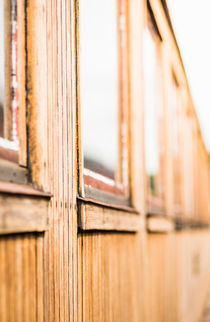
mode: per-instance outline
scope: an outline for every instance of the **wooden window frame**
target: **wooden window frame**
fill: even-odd
[[[174,200],[174,156],[172,151],[172,156],[173,162],[172,160],[173,178],[173,216],[177,218],[179,218],[183,217],[184,210],[183,209],[183,194],[181,191],[179,192],[181,196],[181,200],[180,204],[176,204]],[[170,76],[171,82],[171,87],[173,82],[175,83],[177,90],[177,94],[179,98],[180,101],[183,102],[181,83],[181,80],[179,79],[178,72],[175,71],[175,63],[173,62],[172,61],[170,70],[171,74]],[[183,159],[183,153],[181,145],[179,147],[178,156],[179,168],[181,180],[182,184],[180,185],[180,189],[182,189],[183,183],[183,166],[182,161],[183,163],[182,157]],[[177,132],[178,137],[178,141],[180,144],[181,136],[180,129],[181,131],[180,124],[181,120],[180,115],[180,111],[178,111],[177,119],[179,128],[178,129],[178,134]],[[179,207],[179,210],[175,210],[178,209]]]
[[[75,87],[74,87],[77,98],[75,104],[75,124],[77,131],[75,135],[75,152],[77,156],[77,175],[78,193],[77,197],[78,209],[78,225],[81,230],[107,230],[130,231],[134,232],[143,229],[144,224],[141,225],[142,218],[139,214],[144,212],[144,201],[142,188],[139,184],[144,177],[143,168],[144,161],[142,152],[143,140],[143,113],[141,89],[143,86],[141,71],[142,66],[141,59],[143,59],[141,43],[143,39],[143,26],[144,4],[136,0],[131,2],[126,0],[128,20],[128,46],[127,50],[128,68],[128,98],[129,113],[127,118],[129,135],[128,140],[128,184],[130,192],[130,202],[119,202],[119,198],[108,199],[98,198],[98,195],[89,195],[85,194],[83,182],[83,166],[82,147],[80,122],[81,118],[79,104],[79,59],[78,55],[79,51],[78,44],[79,46],[79,0],[76,1],[75,36]],[[130,131],[130,124],[131,124],[134,131]],[[141,125],[141,131],[139,131],[139,125]],[[132,20],[135,15],[136,19]],[[139,43],[136,42],[138,37]],[[138,143],[142,142],[142,146]]]
[[[163,38],[162,37],[161,32],[158,25],[158,21],[157,21],[152,8],[149,0],[147,0],[146,22],[146,28],[148,28],[152,35],[156,44],[156,46],[158,46],[158,55],[161,56],[161,46]],[[166,215],[165,202],[166,204],[165,195],[163,200],[159,197],[153,196],[148,195],[148,192],[146,188],[147,194],[147,201],[146,199],[147,207],[147,215],[149,215],[149,218],[153,216],[164,216]],[[165,123],[164,107],[163,105],[163,127]],[[155,205],[150,209],[148,208],[150,208],[149,204],[151,203]],[[160,68],[162,68],[162,59],[160,59]],[[162,79],[162,87],[164,86],[163,81]],[[164,154],[164,163],[165,161],[165,152]],[[163,99],[163,92],[162,94],[162,101]],[[164,175],[164,182],[165,180],[165,173]],[[164,129],[163,128],[163,133],[165,133]],[[158,40],[159,44],[157,44]],[[165,137],[164,140],[165,142]]]
[[[0,197],[1,201],[0,214],[0,234],[16,233],[38,231],[43,231],[47,229],[49,225],[48,214],[49,201],[51,196],[49,186],[49,177],[47,171],[47,139],[48,135],[47,124],[47,84],[46,79],[47,73],[46,64],[47,60],[46,39],[46,0],[36,0],[32,2],[27,2],[24,0],[16,0],[17,5],[19,10],[18,14],[21,19],[19,26],[19,35],[18,44],[19,48],[18,57],[19,70],[22,74],[21,80],[18,84],[19,96],[19,134],[20,148],[18,154],[2,148],[2,153],[0,161]]]
[[[186,100],[190,99],[190,104],[193,104],[191,98],[182,60],[179,52],[173,30],[171,25],[170,18],[167,13],[167,8],[160,6],[159,5],[156,0],[148,0],[152,9],[160,31],[163,37],[163,52],[164,58],[163,62],[164,66],[164,94],[166,118],[165,129],[167,134],[166,141],[166,160],[167,164],[166,181],[167,185],[166,194],[166,214],[163,216],[151,215],[147,216],[147,228],[148,232],[157,233],[157,232],[162,233],[168,230],[170,231],[169,226],[171,226],[164,221],[173,220],[174,225],[173,229],[179,231],[190,229],[206,229],[210,226],[207,220],[199,220],[199,218],[195,216],[197,218],[187,218],[182,214],[185,214],[184,209],[185,206],[182,198],[182,211],[178,216],[174,213],[173,200],[173,184],[172,173],[173,169],[171,145],[170,146],[171,138],[171,125],[170,96],[171,73],[174,71],[180,86],[181,92],[180,90],[181,98],[185,106],[183,106],[182,113],[186,113],[189,106]],[[200,139],[199,131],[196,124],[195,129],[196,141]],[[182,159],[184,155],[183,148],[182,146],[181,157]],[[182,164],[182,177],[183,175],[184,168]],[[196,149],[201,146],[197,143]],[[170,28],[165,28],[166,24]],[[195,177],[198,178],[198,172]],[[164,222],[162,222],[163,218]]]
[[[18,0],[14,1],[10,0],[10,4],[4,1],[4,11],[5,19],[9,21],[6,23],[7,29],[10,28],[10,36],[5,44],[6,58],[7,59],[5,69],[6,77],[4,105],[6,120],[8,116],[11,125],[7,128],[5,128],[6,137],[0,138],[0,180],[23,184],[27,184],[27,171],[26,130],[26,103],[25,80],[25,8],[24,1]],[[10,140],[8,140],[13,130],[13,123],[12,119],[17,111],[13,111],[12,105],[18,106],[18,124],[19,128],[18,143],[14,140],[16,136]],[[13,95],[16,96],[16,88],[12,88],[10,84],[12,83],[12,75],[11,77],[12,68],[16,68],[17,72],[16,76],[18,80],[18,105],[14,104],[15,103]],[[12,6],[16,5],[16,12],[18,28],[13,34],[12,15],[14,16],[14,11],[12,14]],[[12,52],[15,52],[15,64],[13,67],[14,62],[12,62]],[[4,126],[6,124],[4,119]],[[18,34],[18,40],[16,38]]]
[[[113,205],[117,208],[126,207],[131,208],[129,181],[129,164],[128,160],[129,128],[129,120],[128,111],[129,107],[128,96],[128,22],[128,0],[114,0],[118,2],[117,8],[118,14],[117,18],[118,32],[118,48],[119,52],[118,57],[119,74],[118,78],[119,98],[118,112],[119,116],[118,119],[119,123],[118,132],[119,130],[118,141],[119,150],[118,155],[118,167],[121,179],[120,181],[108,178],[94,171],[85,168],[84,165],[81,130],[81,126],[78,126],[79,148],[79,163],[80,167],[79,172],[79,196],[82,198],[109,205]],[[78,84],[77,89],[77,94],[78,108],[80,111],[80,88],[79,83],[80,79],[79,56],[79,22],[77,28],[77,73]],[[126,168],[125,172],[126,178],[124,178],[123,167],[123,163],[126,163]],[[78,124],[80,124],[81,116],[79,111],[78,120]],[[126,129],[124,135],[122,128]],[[123,46],[124,42],[127,45]]]

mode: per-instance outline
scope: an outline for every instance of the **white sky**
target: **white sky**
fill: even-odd
[[[202,132],[207,149],[210,151],[210,0],[168,0],[167,2],[176,38],[179,46],[186,72],[195,106],[199,119]]]

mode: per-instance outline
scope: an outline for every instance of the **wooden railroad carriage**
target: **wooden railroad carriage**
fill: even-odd
[[[198,322],[201,316],[209,289],[210,274],[209,193],[209,157],[204,145],[184,69],[165,1],[155,0],[67,0],[2,0],[0,4],[1,25],[0,34],[0,231],[0,321],[87,321]]]

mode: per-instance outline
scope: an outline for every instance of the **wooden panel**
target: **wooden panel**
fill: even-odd
[[[30,68],[36,65],[34,78],[30,79],[28,74],[29,103],[29,125],[33,132],[30,151],[39,162],[32,165],[32,179],[36,181],[37,185],[51,191],[52,197],[49,207],[50,226],[48,231],[44,233],[1,236],[0,241],[0,321],[91,321],[193,322],[197,322],[201,311],[209,281],[209,232],[157,234],[149,234],[146,239],[146,232],[129,233],[105,232],[85,232],[77,234],[77,161],[76,126],[75,55],[74,50],[75,0],[35,0],[27,3],[28,22],[30,19],[28,42]],[[139,31],[143,22],[142,1],[131,1],[130,18],[133,24],[130,30],[130,44],[132,52],[129,58],[132,71],[130,101],[132,108],[130,117],[138,133],[133,132],[131,136],[134,141],[131,154],[133,165],[131,172],[131,183],[136,192],[132,197],[136,208],[144,214],[145,187],[143,157],[140,142],[143,142],[142,126],[143,118],[141,76],[142,70],[140,54],[142,49],[140,42],[135,53],[135,38],[141,40],[142,36]],[[197,153],[203,157],[197,161],[206,170],[197,172],[198,181],[207,176],[206,155],[196,127]],[[205,216],[208,194],[201,196],[207,185],[206,181],[198,195],[198,212]],[[163,40],[170,39],[170,33],[165,34],[166,26],[162,25],[161,30],[164,35]],[[167,53],[164,62],[170,54],[171,42],[164,48]],[[39,127],[31,121],[38,117],[42,118]],[[26,220],[26,213],[21,211],[18,205],[19,212]],[[136,10],[139,15],[136,19],[132,19]],[[168,172],[169,180],[171,169],[169,165]],[[163,14],[159,9],[157,17]],[[34,69],[29,69],[27,73],[32,73]],[[10,203],[15,215],[14,206]],[[33,211],[27,206],[28,211]]]
[[[122,211],[111,209],[107,207],[100,207],[92,204],[88,204],[82,203],[79,207],[79,219],[78,223],[79,227],[83,230],[101,230],[132,231],[136,231],[140,230],[144,228],[144,221],[143,216],[140,216],[140,214],[125,212],[127,211]]]
[[[209,271],[210,257],[208,249],[210,240],[209,231],[205,230],[202,232],[185,232],[173,234],[149,234],[147,239],[148,265],[148,302],[149,308],[148,321],[167,322],[199,322],[207,295],[210,283],[210,273]]]
[[[74,1],[36,0],[26,4],[27,42],[28,56],[27,83],[28,94],[27,101],[28,116],[27,122],[30,144],[28,153],[31,170],[31,179],[37,186],[43,190],[51,192],[53,196],[49,206],[50,228],[45,234],[27,235],[21,237],[3,236],[0,243],[0,292],[1,296],[0,303],[0,320],[4,322],[16,320],[21,321],[77,321],[77,289],[76,285],[77,263],[77,235],[76,188],[76,153],[72,147],[76,145],[73,136],[76,128],[71,125],[75,119],[74,102],[76,96],[71,94],[74,90],[73,78],[74,60],[71,53],[74,46],[71,29],[74,24]],[[14,251],[6,252],[5,247],[11,238]],[[6,276],[6,270],[10,264],[13,271],[10,275],[10,280]],[[27,214],[21,211],[21,215],[27,219]],[[31,211],[35,208],[28,205],[27,209]],[[7,293],[11,294],[9,302]]]
[[[43,305],[43,296],[38,299],[37,295],[41,288],[38,288],[37,271],[39,271],[40,266],[40,262],[43,258],[42,248],[40,249],[39,241],[40,235],[16,235],[7,237],[7,239],[0,237],[0,274],[1,278],[0,289],[0,318],[1,322],[15,321],[19,322],[26,321],[42,321],[42,319],[36,319],[40,316],[41,308]]]
[[[142,214],[145,214],[145,188],[146,184],[144,158],[144,153],[143,149],[144,145],[144,99],[143,68],[143,41],[144,21],[146,5],[146,1],[132,0],[134,1],[128,1],[129,23],[129,51],[128,55],[129,59],[129,108],[130,134],[129,132],[130,140],[129,144],[130,152],[129,150],[130,158],[129,162],[130,172],[131,198],[132,205]]]
[[[0,197],[0,202],[1,206],[0,213],[0,234],[4,234],[22,232],[38,231],[42,231],[46,230],[49,226],[48,209],[48,200],[34,197],[13,196],[5,194],[1,194]]]
[[[79,321],[93,322],[110,321],[133,321],[146,321],[145,284],[145,270],[144,239],[143,234],[101,233],[84,233],[79,236],[79,242],[78,246],[79,256],[79,288],[80,292],[79,303]]]
[[[177,271],[179,283],[178,284],[178,321],[182,322],[189,321],[196,322],[200,320],[209,288],[210,282],[210,273],[209,269],[210,261],[209,246],[210,238],[208,230],[201,232],[188,232],[178,233],[176,236],[176,241]]]
[[[162,216],[149,216],[147,219],[146,225],[147,229],[149,232],[153,232],[166,233],[174,231],[175,225],[173,221],[170,217]]]
[[[45,301],[44,310],[44,321],[77,321],[77,282],[76,278],[77,274],[77,223],[76,200],[77,187],[76,183],[77,175],[77,161],[75,123],[76,118],[75,99],[75,59],[73,51],[74,47],[74,32],[75,20],[74,11],[75,1],[57,0],[46,0],[47,24],[47,88],[48,146],[47,150],[48,158],[46,166],[49,174],[49,184],[53,198],[52,196],[49,212],[51,223],[49,231],[45,233],[44,244],[44,297]]]
[[[147,239],[148,243],[148,281],[147,279],[148,287],[148,296],[147,300],[149,306],[148,321],[161,322],[177,322],[177,290],[176,259],[174,235],[170,234],[149,234]]]

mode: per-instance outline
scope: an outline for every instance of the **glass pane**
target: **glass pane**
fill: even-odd
[[[109,0],[104,1],[94,0],[80,0],[80,100],[82,115],[82,138],[84,153],[84,167],[105,176],[114,179],[116,174],[118,159],[118,63],[118,43],[117,20],[117,1]]]
[[[18,86],[17,88],[18,80],[18,74],[17,65],[18,55],[17,57],[18,43],[17,38],[18,38],[17,15],[17,5],[16,0],[5,1],[1,0],[0,3],[0,146],[6,148],[13,149],[17,150],[19,142],[18,137]]]
[[[146,29],[144,36],[144,66],[145,88],[145,147],[146,169],[148,184],[149,204],[151,204],[155,207],[162,208],[162,204],[156,199],[151,200],[150,196],[154,197],[163,198],[163,170],[164,166],[163,149],[164,144],[163,139],[163,118],[162,95],[162,89],[160,67],[160,63],[158,43],[149,29]]]
[[[0,3],[0,137],[4,136],[3,135],[3,116],[4,98],[4,93],[5,73],[4,50],[5,50],[4,43],[4,1],[1,0]]]

